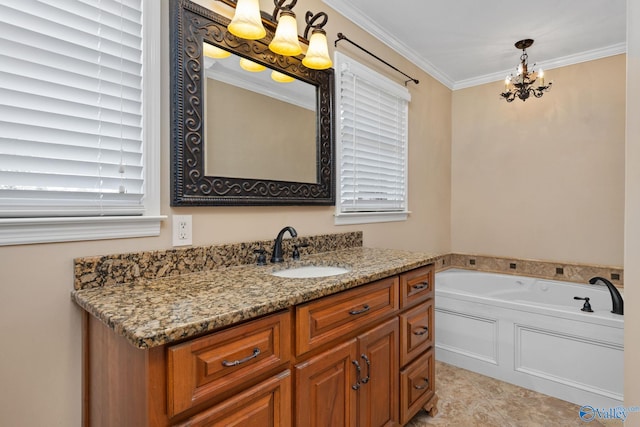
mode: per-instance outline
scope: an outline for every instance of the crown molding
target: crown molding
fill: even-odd
[[[451,90],[457,90],[503,80],[505,75],[510,75],[514,71],[511,69],[467,79],[456,81],[425,59],[413,50],[407,48],[403,43],[377,24],[363,16],[361,11],[342,0],[323,0],[323,2],[366,31],[383,43],[407,59]],[[566,56],[546,61],[535,63],[538,67],[547,70],[580,63],[626,53],[626,42]]]
[[[582,52],[575,54],[565,56],[546,61],[536,62],[536,67],[544,69],[546,71],[553,69],[608,57],[626,53],[627,47],[626,42],[601,48]],[[504,80],[505,77],[513,73],[515,67],[511,69],[467,79],[456,81],[451,90],[457,90],[494,82]]]
[[[380,41],[417,66],[451,90],[454,86],[454,81],[446,74],[412,50],[407,48],[405,44],[390,34],[384,29],[372,21],[363,16],[361,11],[353,7],[347,2],[339,0],[323,0],[323,2],[335,10],[372,35]]]

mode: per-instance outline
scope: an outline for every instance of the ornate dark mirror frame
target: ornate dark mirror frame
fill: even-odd
[[[238,38],[227,31],[229,19],[187,0],[172,0],[170,21],[171,29],[171,107],[172,159],[171,206],[300,205],[331,205],[335,203],[333,106],[334,70],[312,70],[302,66],[301,57],[285,57],[275,54],[268,49],[268,44],[273,36],[274,27],[266,20],[267,37],[256,41]],[[317,146],[317,183],[307,183],[223,177],[219,176],[206,176],[204,166],[203,79],[204,70],[202,52],[202,41],[207,42],[316,86]]]

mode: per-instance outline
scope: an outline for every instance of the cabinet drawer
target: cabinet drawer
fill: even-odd
[[[400,341],[400,365],[404,366],[421,353],[433,345],[434,331],[433,322],[434,318],[433,307],[433,299],[429,299],[400,315],[401,328]]]
[[[291,352],[290,333],[290,315],[288,311],[250,322],[181,344],[169,347],[167,357],[168,413],[170,417],[214,397],[219,396],[244,384],[255,381],[256,377],[280,366],[289,361]]]
[[[286,427],[291,426],[291,378],[290,371],[288,370],[276,376],[270,378],[227,400],[204,411],[182,423],[178,427],[188,427],[243,426]]]
[[[401,379],[400,400],[401,424],[407,423],[434,394],[434,378],[435,380],[434,352],[432,348],[425,353],[409,365],[406,369],[402,370],[400,375]]]
[[[404,273],[400,275],[400,290],[401,308],[405,308],[418,302],[423,301],[433,296],[434,284],[434,266],[433,264],[423,267]]]
[[[393,276],[373,283],[349,290],[305,304],[296,307],[296,348],[297,356],[304,353],[330,341],[393,313],[398,310],[398,276]]]

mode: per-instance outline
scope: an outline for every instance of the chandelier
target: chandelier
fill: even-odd
[[[551,81],[547,86],[544,82],[544,73],[542,69],[537,72],[528,70],[528,56],[525,50],[533,44],[534,39],[524,39],[515,43],[515,47],[522,50],[522,54],[520,57],[520,63],[518,67],[516,76],[512,75],[505,77],[504,90],[500,95],[508,102],[512,102],[515,98],[519,98],[524,102],[532,95],[537,98],[542,97],[544,93],[550,90],[552,83]],[[538,81],[537,87],[534,85]]]

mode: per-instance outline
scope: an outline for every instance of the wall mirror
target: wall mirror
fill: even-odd
[[[176,0],[171,3],[172,117],[172,206],[271,205],[331,205],[335,202],[333,175],[333,70],[312,70],[303,66],[300,58],[276,55],[267,48],[275,30],[268,20],[264,22],[268,35],[262,40],[244,40],[227,32],[228,18],[187,0]],[[252,72],[241,67],[240,61],[266,69],[260,72]],[[220,55],[219,48],[230,56]]]

